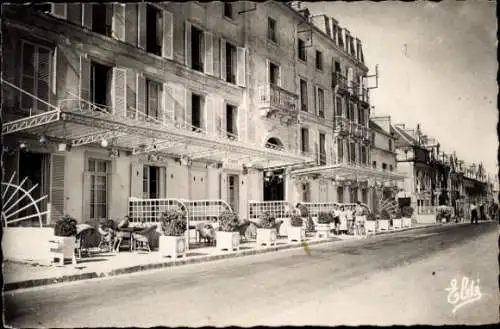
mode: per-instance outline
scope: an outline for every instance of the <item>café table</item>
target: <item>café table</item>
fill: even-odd
[[[127,239],[129,242],[129,247],[130,251],[132,251],[133,243],[133,237],[132,233],[140,231],[144,229],[143,227],[126,227],[122,228],[118,228],[118,232],[121,233],[121,238],[115,250],[115,251],[119,253],[120,247],[124,239]]]

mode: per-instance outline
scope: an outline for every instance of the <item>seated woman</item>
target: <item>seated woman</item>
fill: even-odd
[[[123,220],[118,224],[118,230],[115,241],[114,242],[113,249],[115,252],[119,252],[119,248],[121,244],[121,243],[125,237],[130,237],[131,233],[130,232],[126,232],[120,231],[120,229],[128,227],[130,222],[129,220],[129,216],[125,216]]]

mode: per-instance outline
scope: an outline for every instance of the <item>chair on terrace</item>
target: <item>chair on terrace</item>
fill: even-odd
[[[157,225],[154,225],[147,227],[140,231],[132,233],[132,249],[134,250],[141,249],[145,249],[149,252],[151,252],[151,245],[150,241],[152,240],[152,233],[153,235],[155,231],[156,233]]]

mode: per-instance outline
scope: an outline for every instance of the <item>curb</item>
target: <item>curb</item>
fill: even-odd
[[[224,254],[201,256],[194,258],[190,258],[178,259],[161,262],[115,269],[108,272],[90,272],[51,278],[35,279],[8,283],[4,283],[4,291],[10,291],[29,288],[83,280],[107,277],[115,276],[139,272],[143,271],[187,265],[241,257],[267,253],[276,252],[289,249],[297,249],[303,247],[303,243],[293,243],[295,244],[278,245],[270,247],[266,247],[259,249],[246,250]],[[311,241],[307,245],[315,245],[324,244],[346,240],[334,239],[327,239],[329,240]]]

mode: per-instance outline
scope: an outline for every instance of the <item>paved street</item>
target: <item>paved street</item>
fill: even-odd
[[[359,241],[345,241],[313,247],[309,255],[303,250],[293,250],[203,264],[191,265],[116,277],[15,291],[5,295],[6,308],[5,315],[8,324],[17,327],[150,326],[160,325],[173,326],[281,325],[402,324],[481,324],[498,322],[498,279],[497,246],[498,231],[496,223],[484,223],[480,225],[449,225],[383,235]],[[480,280],[479,285],[482,297],[452,313],[453,306],[448,303],[446,289],[454,278],[460,281],[463,276]]]

